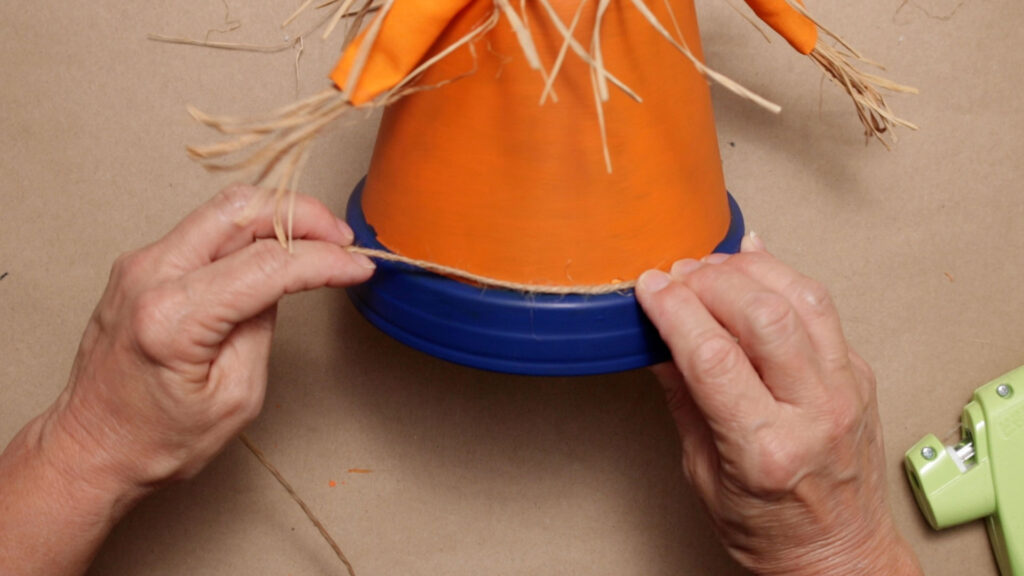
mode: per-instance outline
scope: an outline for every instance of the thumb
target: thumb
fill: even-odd
[[[238,325],[225,342],[230,342],[232,346],[236,348],[241,359],[259,365],[266,366],[271,350],[273,334],[276,323],[278,305],[274,304],[262,312]]]
[[[238,426],[243,426],[255,418],[262,408],[268,377],[268,365],[278,305],[274,305],[255,316],[237,325],[223,342],[218,355],[211,367],[211,380],[215,385],[230,389],[242,399],[238,417]],[[230,393],[225,388],[220,393]]]

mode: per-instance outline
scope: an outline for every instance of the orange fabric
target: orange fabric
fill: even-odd
[[[415,69],[427,52],[458,12],[473,0],[397,0],[386,16],[364,69],[350,99],[356,105],[368,102],[396,85]],[[366,34],[364,30],[364,34],[348,47],[330,77],[339,89],[344,89]]]
[[[385,110],[363,197],[364,212],[380,241],[392,251],[504,280],[535,284],[597,284],[636,278],[645,268],[670,266],[677,258],[705,256],[724,238],[730,218],[707,81],[627,2],[615,2],[606,15],[602,38],[607,68],[644,98],[639,104],[611,86],[611,98],[605,108],[614,173],[606,172],[589,66],[570,53],[555,84],[559,102],[538,105],[543,80],[528,64],[511,27],[504,20],[478,44],[475,62],[468,49],[460,49],[423,75],[420,84],[432,85],[473,71],[472,75],[437,90],[422,91],[405,98]],[[527,2],[527,16],[544,64],[550,70],[563,40],[536,2]],[[493,8],[490,0],[476,0],[454,18],[433,49],[441,50],[483,21]],[[692,0],[671,0],[689,45],[700,56],[700,43]],[[590,2],[575,34],[583,46],[590,46],[597,2]],[[578,4],[577,0],[551,0],[565,22],[570,22]],[[672,21],[662,2],[649,5],[663,23]]]
[[[817,27],[812,21],[790,6],[786,0],[746,0],[751,9],[766,23],[791,44],[796,50],[805,55],[810,53],[816,45],[818,37]]]

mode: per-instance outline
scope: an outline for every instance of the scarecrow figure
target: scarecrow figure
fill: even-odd
[[[709,80],[774,112],[778,107],[704,65],[693,0],[340,0],[335,21],[347,16],[354,21],[330,88],[258,120],[217,119],[192,111],[199,120],[237,139],[229,143],[190,151],[209,167],[256,167],[260,180],[275,179],[279,204],[293,188],[313,138],[341,115],[358,108],[386,106],[368,176],[353,195],[348,217],[370,255],[403,262],[382,269],[371,284],[354,292],[355,302],[372,321],[399,339],[440,356],[481,367],[528,373],[592,373],[644,365],[665,357],[627,290],[642,271],[719,251],[734,251],[743,232],[740,211],[726,192],[713,119]],[[807,55],[851,96],[868,138],[882,140],[893,126],[914,127],[891,113],[877,89],[910,90],[855,68],[861,56],[814,21],[798,3],[781,0],[746,0],[754,12],[801,53]],[[284,242],[290,237],[286,208],[282,210],[277,233]],[[224,155],[250,150],[241,164],[223,164]],[[491,302],[479,285],[512,291],[493,290]],[[843,47],[837,50],[821,38],[830,37]],[[549,301],[536,294],[558,293]]]

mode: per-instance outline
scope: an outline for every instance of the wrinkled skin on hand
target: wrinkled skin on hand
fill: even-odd
[[[319,202],[301,195],[296,198],[294,214],[294,252],[290,253],[272,239],[274,202],[259,202],[265,193],[251,187],[234,185],[188,216],[161,241],[118,258],[111,271],[109,283],[85,330],[67,387],[45,412],[25,425],[0,455],[0,573],[30,576],[75,576],[84,573],[107,534],[133,504],[165,482],[195,475],[260,412],[267,383],[267,365],[278,300],[287,294],[326,286],[341,287],[368,280],[375,267],[367,258],[349,253],[353,232]]]
[[[267,379],[267,366],[278,301],[289,294],[325,286],[343,287],[367,280],[373,271],[373,263],[344,249],[353,239],[351,230],[318,201],[299,195],[295,204],[293,253],[272,239],[274,202],[263,202],[246,224],[239,220],[261,196],[256,188],[234,185],[190,215],[163,239],[119,258],[113,266],[107,288],[87,326],[68,385],[51,414],[50,422],[79,442],[82,452],[99,454],[105,471],[117,480],[143,487],[196,474],[261,411]]]
[[[915,557],[893,525],[886,497],[885,458],[876,399],[876,382],[870,367],[847,345],[832,298],[822,285],[801,275],[768,254],[757,237],[747,237],[738,256],[713,255],[700,262],[689,260],[677,262],[669,274],[653,270],[641,277],[636,296],[672,351],[673,362],[654,369],[666,392],[681,439],[685,473],[706,506],[729,553],[744,566],[758,574],[921,574]]]

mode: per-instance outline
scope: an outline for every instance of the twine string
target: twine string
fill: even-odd
[[[243,432],[238,438],[241,442],[271,474],[290,496],[295,501],[331,548],[339,560],[346,568],[349,576],[356,576],[352,565],[323,524],[294,489],[291,485],[268,459],[261,449]]]
[[[471,282],[487,288],[495,288],[530,294],[571,295],[602,295],[628,292],[636,287],[636,280],[620,281],[594,285],[552,285],[520,283],[507,281],[476,274],[465,270],[428,261],[406,257],[383,250],[352,246],[347,249],[352,253],[364,255],[372,259],[408,265],[430,272]]]

